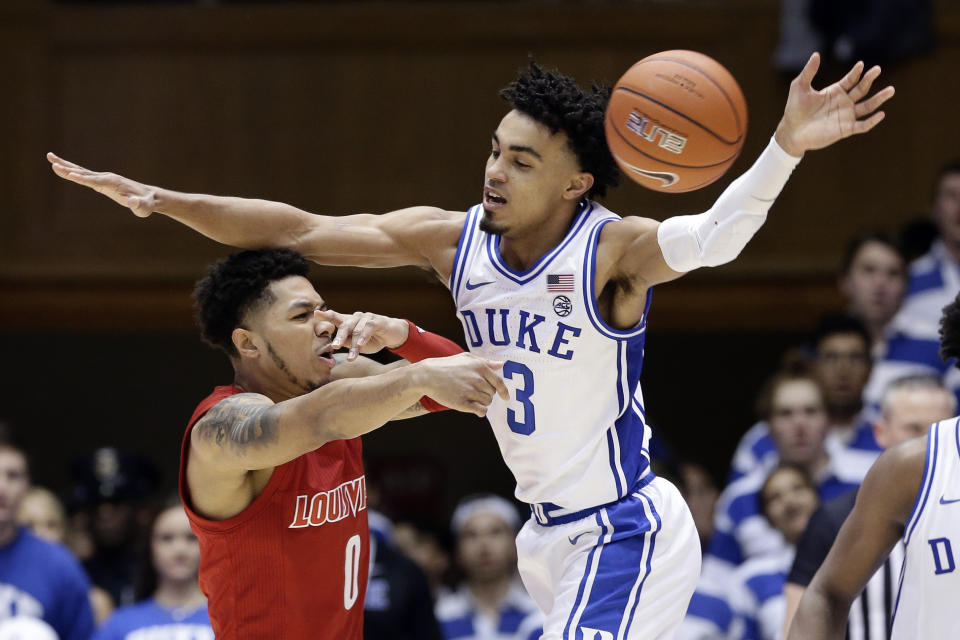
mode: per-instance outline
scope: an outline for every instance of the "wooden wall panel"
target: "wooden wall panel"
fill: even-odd
[[[788,83],[770,67],[777,29],[776,3],[754,0],[718,3],[349,3],[230,7],[66,7],[26,0],[0,7],[0,63],[8,71],[0,118],[5,153],[0,157],[2,222],[0,245],[0,326],[13,327],[32,291],[92,292],[104,310],[99,325],[109,325],[109,310],[128,303],[131,286],[152,286],[185,292],[206,263],[227,251],[159,216],[140,221],[106,200],[53,178],[42,155],[49,148],[85,164],[180,189],[281,199],[321,212],[382,211],[417,203],[464,209],[478,199],[489,135],[505,110],[495,94],[530,54],[581,79],[613,80],[636,59],[665,48],[694,48],[721,59],[741,81],[750,107],[751,131],[734,173],[744,170],[766,143],[782,109]],[[899,93],[877,132],[805,158],[772,213],[768,224],[735,264],[689,277],[658,298],[658,312],[674,323],[735,299],[717,320],[729,327],[797,327],[837,301],[831,277],[846,239],[865,227],[893,228],[925,210],[932,172],[960,146],[960,130],[952,124],[960,87],[953,79],[960,57],[960,6],[940,3],[941,46],[936,53],[887,70]],[[661,217],[708,208],[727,180],[692,194],[667,196],[626,184],[608,200],[615,211]],[[339,270],[327,282],[351,302],[358,282],[369,292],[426,286],[420,276],[406,272]],[[165,316],[189,326],[184,304],[171,294]],[[766,291],[782,292],[759,315],[748,303]]]

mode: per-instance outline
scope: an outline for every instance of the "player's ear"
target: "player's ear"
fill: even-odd
[[[581,172],[576,174],[572,177],[563,194],[563,198],[569,200],[578,200],[584,196],[592,187],[594,183],[594,178],[591,173]]]
[[[260,351],[256,344],[250,331],[246,329],[237,327],[232,333],[231,338],[234,346],[242,358],[255,358],[259,357]]]

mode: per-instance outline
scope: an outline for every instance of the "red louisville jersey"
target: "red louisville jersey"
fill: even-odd
[[[365,479],[362,464],[360,439],[334,441],[275,468],[265,489],[239,514],[223,521],[208,520],[193,511],[186,474],[192,426],[213,406],[230,395],[244,392],[235,386],[221,386],[200,403],[190,421],[182,445],[179,478],[180,494],[202,552],[198,582],[207,599],[211,624],[218,640],[304,639],[362,640],[363,600],[369,565],[369,547]]]

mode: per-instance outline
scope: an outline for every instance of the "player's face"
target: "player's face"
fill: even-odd
[[[867,242],[859,250],[851,263],[849,271],[841,280],[841,288],[849,300],[851,311],[870,324],[885,325],[893,316],[899,307],[906,285],[906,275],[905,266],[900,256],[888,246],[879,242]]]
[[[300,395],[318,388],[330,380],[330,372],[335,363],[331,353],[334,328],[331,323],[316,317],[314,313],[315,309],[326,309],[327,305],[308,280],[299,276],[291,276],[272,283],[269,288],[268,302],[248,314],[248,321],[252,339],[257,346],[258,364],[267,375],[289,387],[293,395]]]
[[[517,558],[513,530],[503,519],[496,515],[485,513],[477,513],[465,522],[458,536],[458,559],[469,580],[483,582],[501,579],[512,574],[516,569]]]
[[[0,524],[6,524],[14,521],[16,514],[29,486],[29,480],[26,460],[22,454],[15,450],[7,448],[0,448]]]
[[[781,460],[802,465],[810,463],[823,453],[823,445],[827,430],[827,415],[822,395],[819,389],[813,381],[800,379],[781,383],[773,394],[770,424],[771,435],[777,447]]]
[[[845,412],[858,410],[862,402],[863,389],[868,381],[871,365],[868,347],[861,335],[854,333],[841,333],[824,337],[817,346],[815,365],[815,374],[823,386],[826,403],[830,410]]]
[[[765,514],[773,527],[782,533],[789,543],[795,544],[805,529],[810,517],[818,505],[819,501],[817,492],[809,486],[801,474],[794,469],[784,468],[776,470],[764,485],[762,498],[765,505]]]
[[[63,542],[66,534],[66,525],[64,513],[54,501],[54,498],[42,493],[28,493],[21,503],[17,516],[18,523],[29,528],[38,536],[54,542]]]
[[[951,245],[960,245],[960,173],[948,173],[941,178],[934,195],[932,216],[944,240]]]
[[[520,234],[537,228],[560,207],[579,200],[580,194],[570,190],[572,184],[576,186],[583,175],[576,157],[569,146],[567,137],[563,132],[551,133],[549,128],[526,115],[514,110],[505,116],[492,136],[491,151],[486,164],[483,199],[484,213],[480,228],[489,233],[505,235]]]
[[[198,572],[200,557],[199,545],[196,537],[190,528],[188,519],[183,508],[179,506],[164,510],[158,517],[155,523],[151,537],[151,548],[154,567],[160,582],[183,583],[195,580]]]
[[[884,409],[883,415],[878,421],[874,431],[878,444],[886,449],[912,438],[926,435],[930,425],[953,416],[955,409],[955,400],[948,391],[937,389],[913,389],[905,388],[893,392]]]

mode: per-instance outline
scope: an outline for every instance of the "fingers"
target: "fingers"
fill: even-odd
[[[860,79],[865,64],[861,61],[858,61],[851,69],[837,84],[846,92],[850,92],[857,84]]]
[[[485,361],[485,366],[483,372],[484,379],[501,398],[506,401],[509,400],[509,392],[501,375],[495,372],[495,369],[499,369],[503,367],[503,362]]]
[[[360,348],[366,341],[369,337],[373,327],[367,328],[370,318],[370,314],[365,312],[354,328],[354,340],[348,355],[348,360],[353,360],[357,357]]]
[[[857,103],[854,108],[855,117],[859,119],[872,113],[893,96],[895,92],[894,87],[888,86],[875,94],[867,100]]]
[[[46,156],[49,162],[53,164],[58,164],[69,168],[76,169],[82,169],[84,168],[74,163],[61,158],[52,152],[48,152]]]
[[[820,53],[814,52],[809,59],[795,80],[797,82],[806,86],[811,86],[814,78],[820,66]]]
[[[864,74],[860,80],[852,88],[848,89],[848,94],[851,100],[857,102],[867,95],[873,83],[880,74],[882,69],[878,66],[874,66]]]
[[[853,134],[860,134],[868,132],[883,120],[885,116],[885,112],[881,111],[874,114],[869,118],[865,120],[858,120],[854,123]]]

